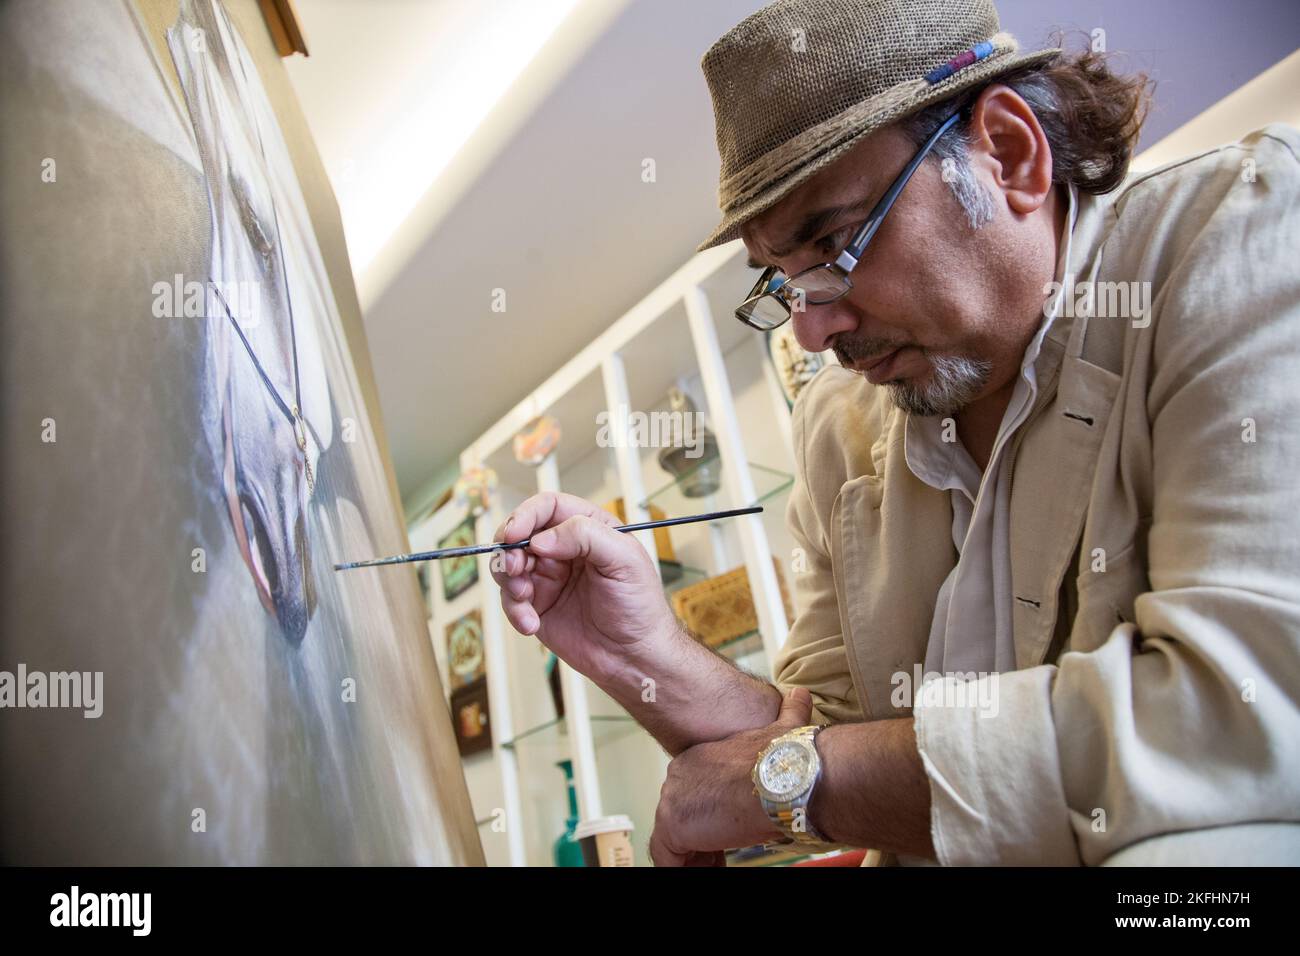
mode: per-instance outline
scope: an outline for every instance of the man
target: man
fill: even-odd
[[[533,539],[528,554],[507,551],[497,578],[506,615],[619,700],[673,754],[649,848],[656,864],[719,863],[722,849],[779,839],[874,848],[906,862],[1066,864],[1112,862],[1300,862],[1300,517],[1294,501],[1300,391],[1293,386],[1300,347],[1300,134],[1279,125],[1147,175],[1124,178],[1142,117],[1144,81],[1116,77],[1096,55],[1019,51],[987,0],[781,0],[740,23],[704,56],[721,148],[723,222],[701,248],[740,237],[762,275],[736,314],[761,329],[792,319],[801,345],[839,357],[800,393],[793,415],[798,474],[786,518],[810,569],[794,576],[801,610],[774,668],[777,687],[741,673],[685,635],[666,607],[649,557],[601,509],[569,495],[537,495],[512,512],[497,540]],[[654,703],[641,701],[645,679],[655,681]]]

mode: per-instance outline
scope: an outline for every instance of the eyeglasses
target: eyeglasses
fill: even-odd
[[[964,111],[958,110],[945,119],[925,142],[874,207],[865,222],[835,260],[812,266],[787,278],[779,268],[769,267],[764,270],[744,301],[735,311],[737,319],[760,331],[768,331],[779,327],[789,320],[794,311],[803,311],[807,304],[818,305],[831,304],[845,295],[854,287],[850,275],[861,259],[868,244],[907,183],[943,133],[956,123]]]

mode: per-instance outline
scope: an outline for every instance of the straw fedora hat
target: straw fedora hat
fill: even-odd
[[[706,249],[739,237],[742,226],[877,129],[1009,71],[1054,57],[1059,48],[1022,52],[1012,35],[1002,32],[993,0],[777,0],[742,21],[714,44],[702,58],[702,67],[712,96],[721,166],[719,192],[723,221],[697,249]]]

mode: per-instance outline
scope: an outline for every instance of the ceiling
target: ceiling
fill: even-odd
[[[412,496],[476,437],[684,262],[715,224],[717,163],[709,98],[698,66],[701,55],[718,36],[763,4],[756,0],[297,0],[311,55],[286,62],[340,200],[396,473],[404,499]],[[1143,143],[1153,143],[1300,45],[1300,6],[1289,0],[1154,0],[1137,6],[1126,0],[1001,0],[1002,23],[1028,46],[1043,46],[1052,28],[1105,29],[1108,48],[1129,51],[1125,64],[1152,73],[1160,85]],[[481,122],[452,108],[487,86],[491,111]],[[451,142],[430,146],[428,132],[434,125]],[[643,179],[646,159],[654,161],[654,181]]]

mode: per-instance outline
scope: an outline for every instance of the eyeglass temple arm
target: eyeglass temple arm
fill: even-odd
[[[874,208],[861,229],[835,261],[835,265],[849,273],[855,268],[865,247],[907,183],[938,140],[962,115],[962,111],[958,110],[945,119],[941,125],[934,131]]]

